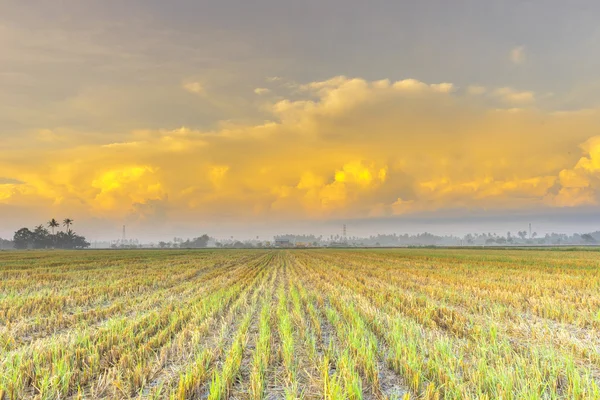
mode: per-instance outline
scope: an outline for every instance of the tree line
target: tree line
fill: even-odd
[[[173,242],[166,242],[162,241],[157,244],[161,248],[206,248],[211,238],[206,234],[202,235],[192,239],[188,239],[184,241],[183,239],[175,238]]]
[[[50,230],[41,224],[37,226],[32,230],[26,227],[20,229],[15,232],[13,239],[13,247],[17,249],[43,249],[47,248],[70,249],[81,249],[91,246],[84,236],[77,235],[71,228],[74,222],[72,218],[65,218],[61,224],[65,227],[64,231],[55,232],[61,225],[56,219],[52,218],[46,225]]]

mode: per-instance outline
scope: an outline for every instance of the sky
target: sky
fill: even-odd
[[[10,237],[16,229],[68,217],[75,220],[74,230],[96,239],[119,238],[124,224],[132,237],[156,240],[207,233],[223,237],[251,237],[293,232],[340,233],[343,222],[351,233],[430,231],[443,234],[524,229],[530,220],[539,225],[539,232],[600,230],[600,52],[599,2],[593,1],[524,0],[390,1],[172,0],[30,1],[0,1],[0,237]]]

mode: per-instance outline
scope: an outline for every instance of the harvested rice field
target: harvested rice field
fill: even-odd
[[[438,249],[297,249],[291,250],[236,250],[58,251],[0,252],[0,399],[485,399],[600,399],[600,253],[594,251]]]

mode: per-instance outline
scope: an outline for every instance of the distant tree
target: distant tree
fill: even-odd
[[[47,226],[51,229],[52,233],[53,236],[55,232],[55,228],[59,227],[60,225],[58,221],[56,219],[52,218],[47,224]]]
[[[26,249],[33,245],[33,232],[26,228],[22,228],[15,232],[13,239],[14,247],[17,249]]]
[[[58,221],[56,219],[52,218],[47,224],[47,226],[51,229],[52,233],[52,235],[50,239],[51,240],[53,248],[55,245],[55,238],[56,240],[55,233],[55,228],[59,227],[60,225]]]
[[[194,238],[191,242],[191,247],[196,248],[203,248],[207,247],[208,241],[209,243],[210,237],[205,234],[201,236],[196,238]]]
[[[70,229],[68,232],[58,232],[55,234],[51,234],[43,225],[39,225],[32,231],[27,228],[22,228],[15,232],[12,244],[14,248],[21,249],[31,248],[38,249],[47,248],[51,245],[63,249],[80,249],[89,247],[90,243],[82,236],[78,235]]]
[[[67,232],[60,231],[56,234],[55,241],[55,245],[57,248],[66,249],[70,248],[70,244],[71,238]]]
[[[65,218],[63,221],[63,225],[66,226],[67,230],[67,232],[70,231],[70,226],[73,224],[74,220],[69,218]]]
[[[165,243],[167,242],[161,241],[159,243],[159,247],[161,248],[165,248],[167,244]]]
[[[518,232],[518,236],[524,241],[527,236],[527,231],[523,230],[525,231],[520,231]]]
[[[88,248],[91,244],[82,236],[74,234],[75,233],[71,231],[69,235],[70,235],[71,241],[71,248],[75,249],[79,249]]]
[[[210,238],[208,235],[204,234],[204,235],[195,238],[191,240],[189,239],[186,240],[181,242],[179,246],[181,248],[203,248],[207,247]]]
[[[581,239],[582,239],[584,243],[596,243],[596,241],[592,235],[588,233],[581,235]]]
[[[51,240],[49,232],[43,225],[39,225],[34,229],[32,239],[33,237],[33,247],[37,249],[46,248],[50,244]]]
[[[64,249],[80,249],[89,247],[90,243],[86,241],[85,237],[78,235],[70,229],[68,232],[58,232],[56,235],[56,247]]]
[[[2,239],[0,237],[0,250],[2,250],[14,248],[14,242],[10,240]]]

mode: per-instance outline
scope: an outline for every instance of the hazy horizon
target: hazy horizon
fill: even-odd
[[[578,234],[600,231],[600,215],[591,208],[587,213],[571,210],[561,213],[545,214],[541,213],[506,215],[434,216],[423,217],[367,218],[356,220],[312,221],[294,221],[280,222],[278,226],[271,222],[255,222],[240,228],[234,223],[212,225],[200,223],[195,227],[189,225],[171,226],[140,227],[135,225],[126,225],[126,235],[128,239],[136,239],[146,242],[171,241],[176,237],[185,239],[197,237],[205,234],[218,239],[252,240],[257,238],[262,241],[272,240],[275,235],[294,234],[312,234],[326,238],[332,235],[341,235],[345,223],[348,236],[366,237],[381,234],[415,234],[428,232],[436,235],[462,237],[467,234],[494,233],[505,237],[508,231],[516,237],[518,231],[529,229],[528,223],[532,223],[532,231],[543,237],[547,233]],[[75,221],[74,228],[77,232],[83,234],[91,241],[109,241],[122,239],[122,225],[106,226],[101,229],[94,229],[81,222]],[[15,230],[25,225],[10,229],[0,230],[0,238],[10,239]],[[27,225],[30,229],[41,223]]]
[[[600,55],[595,49],[600,37],[598,2],[516,1],[347,2],[210,1],[104,1],[25,2],[10,0],[0,3],[0,237],[9,239],[17,228],[44,224],[50,219],[74,218],[74,230],[92,240],[120,239],[122,225],[127,225],[128,237],[154,241],[208,234],[215,237],[265,238],[287,233],[340,234],[344,222],[350,235],[426,232],[460,235],[470,232],[517,232],[531,223],[538,234],[588,232],[600,229],[600,81]]]

